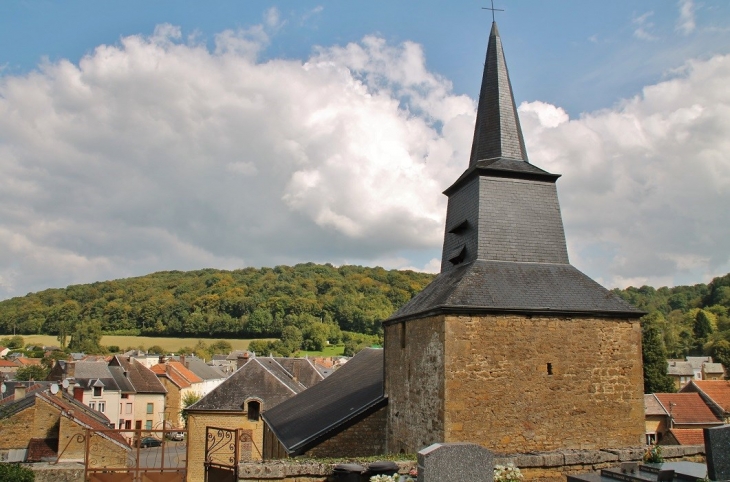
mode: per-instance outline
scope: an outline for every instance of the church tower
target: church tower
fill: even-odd
[[[440,273],[430,285],[384,322],[385,338],[385,388],[388,399],[387,451],[413,453],[435,442],[473,442],[499,453],[633,447],[643,444],[644,428],[643,387],[640,316],[644,315],[570,265],[556,188],[558,176],[529,163],[497,25],[493,23],[489,39],[468,169],[446,190],[448,205]]]

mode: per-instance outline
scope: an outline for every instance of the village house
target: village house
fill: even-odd
[[[84,460],[86,445],[85,431],[89,429],[98,431],[90,441],[98,456],[91,463],[101,467],[107,464],[126,464],[130,448],[122,437],[115,433],[103,432],[112,424],[108,418],[84,405],[54,384],[49,388],[44,388],[39,385],[28,387],[17,386],[13,396],[3,399],[0,412],[0,458],[7,461],[25,461],[29,462],[52,461],[71,462]]]
[[[682,388],[681,393],[698,393],[705,403],[708,405],[715,415],[726,423],[730,423],[730,381],[720,380],[693,380]]]
[[[669,429],[669,414],[664,408],[654,394],[644,394],[645,418],[645,433],[647,445],[654,444],[661,442],[663,436]]]
[[[70,361],[58,360],[50,372],[46,380],[60,382],[67,380],[73,393],[73,397],[93,410],[97,410],[111,420],[112,428],[116,428],[118,407],[122,401],[122,392],[105,361]]]
[[[695,445],[698,440],[702,441],[702,429],[723,425],[723,421],[715,414],[698,393],[687,392],[689,393],[660,393],[654,394],[668,416],[667,421],[663,426],[664,431],[661,435],[660,445]]]
[[[202,380],[201,396],[206,395],[212,391],[224,381],[228,375],[216,367],[206,364],[205,361],[193,355],[182,355],[170,357],[170,360],[178,361]]]
[[[714,363],[711,357],[688,357],[684,360],[678,359],[671,359],[667,361],[668,366],[667,373],[674,383],[676,389],[680,390],[692,380],[723,380],[725,376],[725,370],[721,363]]]
[[[242,460],[262,460],[264,425],[261,415],[288,399],[312,386],[319,384],[324,378],[309,359],[302,358],[254,357],[247,358],[245,363],[217,388],[187,409],[188,442],[187,447],[188,471],[188,482],[198,482],[204,479],[203,463],[205,459],[206,427],[223,427],[229,429],[240,429],[244,438],[240,451]]]
[[[160,357],[160,363],[152,366],[151,369],[155,374],[167,392],[164,409],[163,424],[166,428],[179,428],[184,426],[184,422],[182,416],[182,411],[185,407],[185,401],[203,395],[204,380],[196,375],[181,363]]]
[[[165,399],[167,391],[154,372],[135,359],[116,354],[108,364],[120,387],[127,386],[132,389],[127,391],[123,390],[119,407],[119,420],[118,427],[128,429],[151,429],[164,428],[162,424],[164,419],[165,409]]]

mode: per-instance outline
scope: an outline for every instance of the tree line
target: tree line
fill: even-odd
[[[709,284],[698,284],[691,286],[664,287],[657,289],[647,286],[638,288],[632,287],[614,292],[638,308],[649,313],[642,318],[645,393],[673,392],[675,388],[666,373],[667,369],[666,358],[683,359],[687,356],[712,356],[714,361],[721,363],[730,374],[730,274],[713,279]]]
[[[115,334],[209,338],[281,338],[288,326],[290,339],[299,332],[307,341],[302,347],[315,349],[325,341],[341,339],[343,331],[377,336],[383,333],[380,322],[409,300],[435,277],[431,274],[355,266],[337,266],[307,263],[291,267],[251,268],[230,271],[211,269],[186,272],[176,271],[158,272],[146,276],[50,289],[0,302],[0,334],[48,334],[57,336],[62,346],[72,346],[82,352],[86,341],[97,339],[102,333]]]

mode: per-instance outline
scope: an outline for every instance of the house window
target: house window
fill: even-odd
[[[259,401],[252,400],[248,402],[247,406],[248,418],[249,421],[258,421],[260,416],[260,408],[261,406]]]
[[[145,424],[145,428],[146,430],[150,430],[152,429],[152,425],[153,421],[151,420],[146,420]]]
[[[98,411],[104,413],[105,411],[105,402],[101,401],[99,402],[98,403]]]
[[[122,394],[121,397],[122,399],[126,399],[128,398],[128,394]]]
[[[89,402],[89,408],[93,410],[97,409],[96,408],[96,403],[94,402]]]
[[[547,374],[549,375],[553,375],[553,370],[552,363],[547,363]]]
[[[93,396],[96,397],[101,397],[102,395],[102,387],[94,387],[93,390]]]
[[[142,422],[141,420],[137,420],[136,422],[135,420],[135,428],[137,429],[141,429],[142,427]]]
[[[149,414],[153,414],[154,412],[154,404],[152,403],[147,403],[146,409],[146,413]]]
[[[123,405],[121,402],[119,405],[119,414],[123,414]]]
[[[131,414],[132,412],[132,403],[127,403],[126,406],[126,412],[127,414]]]
[[[649,445],[655,444],[657,440],[656,439],[656,433],[646,433],[646,444]]]
[[[124,427],[124,422],[126,422],[122,419],[120,419],[119,422],[118,426],[120,429]]]

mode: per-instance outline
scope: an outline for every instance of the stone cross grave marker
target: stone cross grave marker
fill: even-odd
[[[437,443],[418,451],[418,482],[442,482],[452,480],[462,482],[493,482],[494,456],[491,452],[476,444],[462,443]]]
[[[717,481],[723,481],[730,480],[730,425],[727,424],[719,427],[707,428],[703,429],[705,447],[707,470],[707,474],[710,480]]]

